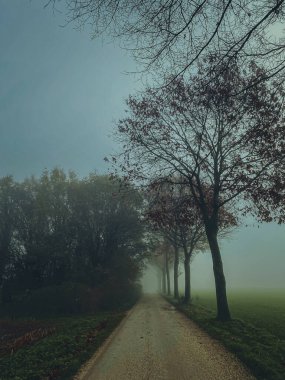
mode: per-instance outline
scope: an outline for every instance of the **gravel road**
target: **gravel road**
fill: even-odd
[[[76,379],[81,380],[188,380],[250,380],[254,379],[233,355],[228,352],[215,341],[202,331],[192,322],[178,312],[161,297],[149,295],[142,298],[102,347],[80,372]]]

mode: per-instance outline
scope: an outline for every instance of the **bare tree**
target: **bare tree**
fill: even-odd
[[[77,22],[78,27],[90,26],[94,37],[103,34],[120,38],[124,47],[131,50],[135,57],[149,69],[150,67],[168,72],[170,68],[172,73],[178,76],[197,65],[199,59],[203,59],[210,54],[220,54],[219,68],[238,58],[244,63],[253,59],[258,61],[259,65],[263,64],[267,69],[256,78],[256,82],[278,75],[283,79],[284,71],[285,44],[283,27],[285,12],[284,6],[285,0],[199,0],[195,1],[185,0],[87,0],[65,0],[67,11],[67,22]],[[60,0],[49,0],[46,5],[57,4]]]
[[[258,84],[255,89],[247,86],[259,76],[261,70],[254,64],[248,72],[241,72],[236,64],[232,63],[217,77],[211,69],[216,63],[211,56],[188,83],[179,78],[172,82],[170,86],[159,91],[147,90],[145,94],[138,97],[130,97],[128,101],[128,116],[119,122],[118,133],[123,143],[122,168],[128,177],[149,181],[152,178],[183,178],[183,182],[187,185],[202,215],[208,241],[212,255],[216,289],[218,318],[223,321],[230,318],[226,292],[226,285],[220,250],[217,238],[220,226],[218,221],[222,219],[221,211],[225,206],[237,213],[248,199],[254,188],[257,193],[269,192],[278,179],[284,177],[284,158],[285,146],[283,105],[284,91],[280,86],[271,86],[263,82]],[[231,94],[246,86],[248,90],[235,97]],[[252,200],[258,205],[258,196]]]

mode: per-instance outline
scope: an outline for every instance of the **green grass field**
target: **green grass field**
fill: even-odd
[[[285,380],[285,291],[249,291],[228,292],[228,296],[230,308],[233,320],[225,323],[219,322],[215,319],[216,311],[215,293],[208,291],[192,291],[192,305],[186,305],[180,304],[170,299],[175,306],[198,324],[213,337],[221,341],[226,347],[237,355],[241,361],[245,363],[258,380]]]
[[[278,338],[285,339],[285,290],[267,290],[261,291],[244,290],[240,291],[228,291],[228,299],[231,312],[233,318],[242,320],[251,323],[256,326],[265,329]],[[215,295],[212,291],[193,290],[193,302],[194,304],[203,306],[211,310],[216,310],[216,304]]]

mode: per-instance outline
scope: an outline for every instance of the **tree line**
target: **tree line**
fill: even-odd
[[[120,297],[124,299],[124,293],[131,292],[135,287],[142,268],[142,260],[146,247],[144,241],[144,228],[141,218],[142,196],[130,186],[122,185],[120,180],[92,174],[81,180],[73,173],[66,174],[63,170],[55,169],[51,171],[44,171],[40,178],[30,177],[21,182],[16,181],[11,177],[0,178],[0,283],[2,303],[10,302],[24,293],[29,294],[34,290],[68,283],[83,284],[90,289],[100,289],[93,297],[105,298],[102,302],[120,302]]]

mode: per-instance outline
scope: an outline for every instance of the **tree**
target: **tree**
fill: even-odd
[[[62,170],[55,169],[50,172],[45,171],[39,179],[32,177],[19,184],[16,203],[18,216],[16,225],[17,235],[22,251],[22,253],[17,260],[18,274],[22,276],[22,287],[30,288],[35,288],[65,281],[70,270],[69,263],[70,242],[69,229],[69,209],[67,199],[68,178]]]
[[[140,212],[142,200],[138,192],[129,186],[122,187],[119,178],[112,180],[107,176],[99,176],[95,174],[91,174],[82,181],[74,181],[70,184],[67,197],[70,211],[70,229],[72,233],[72,270],[77,279],[81,281],[87,281],[94,286],[103,283],[111,276],[116,277],[118,282],[135,282],[141,269],[145,250],[145,246],[143,242],[144,227],[140,219]]]
[[[166,286],[166,293],[169,297],[171,294],[170,276],[169,265],[171,257],[171,246],[167,240],[165,240],[161,247],[163,258],[163,270],[165,274]]]
[[[159,185],[153,181],[145,192],[145,196],[147,204],[144,213],[144,217],[148,225],[150,225],[152,231],[159,235],[162,235],[162,239],[167,242],[173,247],[174,261],[174,279],[173,283],[174,287],[174,296],[177,300],[179,298],[178,285],[179,254],[178,234],[178,230],[177,226],[173,220],[170,220],[172,216],[169,207],[166,206],[167,198],[166,194],[162,195],[159,191]]]
[[[153,67],[157,73],[158,68],[164,71],[174,73],[178,76],[190,69],[195,69],[199,60],[213,54],[220,54],[220,59],[217,68],[222,69],[234,60],[239,59],[241,64],[245,65],[251,59],[257,60],[259,65],[263,64],[266,69],[255,79],[257,83],[270,77],[278,75],[283,79],[285,66],[284,61],[285,50],[283,25],[285,12],[284,8],[285,0],[227,0],[223,1],[203,0],[194,1],[184,0],[173,1],[165,0],[154,1],[150,0],[111,0],[107,1],[87,0],[66,0],[67,14],[67,22],[78,22],[79,28],[87,24],[91,29],[94,37],[104,33],[119,38],[124,42],[124,47],[132,51],[135,57],[145,65],[146,69]],[[58,0],[47,0],[47,4],[57,4]]]
[[[0,291],[2,288],[3,278],[5,274],[7,265],[11,263],[13,252],[13,237],[15,229],[16,217],[15,202],[15,183],[12,177],[8,176],[0,179]]]
[[[154,228],[162,233],[166,240],[172,245],[174,254],[174,297],[179,298],[178,289],[179,249],[183,249],[184,259],[185,287],[184,290],[184,302],[188,303],[191,298],[190,271],[190,262],[193,258],[195,252],[205,248],[205,236],[204,227],[200,212],[188,191],[187,187],[180,185],[170,185],[173,180],[168,181],[166,179],[158,182],[153,181],[148,192],[149,196],[149,200],[148,209],[146,213],[147,220],[151,223]]]
[[[160,90],[148,89],[142,96],[128,98],[128,115],[118,123],[118,135],[123,145],[122,162],[121,168],[129,178],[148,182],[154,178],[183,178],[183,184],[187,185],[201,213],[212,256],[217,298],[217,317],[221,320],[229,320],[230,316],[226,292],[226,285],[218,239],[219,225],[227,224],[229,218],[243,207],[243,202],[247,202],[254,189],[259,192],[268,192],[279,178],[284,178],[284,158],[285,146],[283,104],[284,92],[282,86],[259,83],[254,89],[247,85],[258,78],[261,69],[253,64],[248,72],[241,71],[235,62],[227,66],[218,77],[213,70],[220,58],[211,56],[201,66],[198,72],[187,82],[180,78],[173,80],[169,86]],[[247,91],[233,97],[233,93],[248,86]],[[231,209],[231,213],[221,213],[222,208]],[[258,197],[253,201],[258,204]]]
[[[149,263],[156,268],[159,287],[158,285],[158,291],[169,296],[171,295],[171,287],[170,272],[171,252],[172,248],[168,240],[163,236],[157,234],[157,239],[155,249],[153,246],[151,254],[148,258]]]

